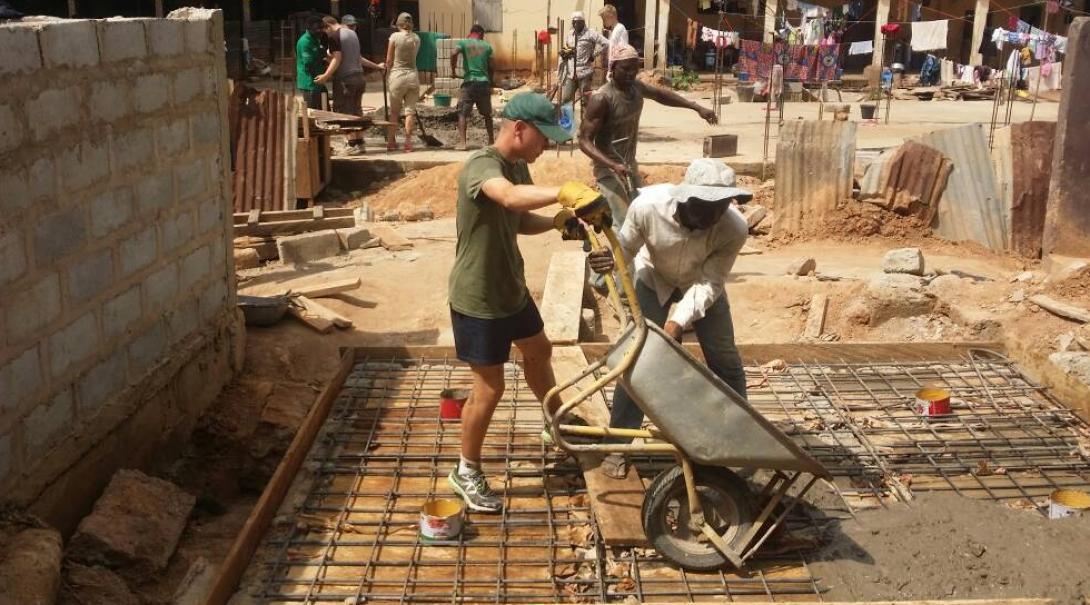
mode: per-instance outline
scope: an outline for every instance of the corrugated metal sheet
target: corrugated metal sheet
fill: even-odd
[[[995,175],[984,130],[980,124],[969,125],[928,133],[912,139],[938,150],[953,162],[953,168],[932,225],[934,232],[941,237],[955,241],[975,241],[994,250],[1006,250],[1008,241],[1010,218],[1009,206],[1005,208],[997,190]]]
[[[824,121],[793,121],[785,124],[780,131],[776,154],[775,231],[789,233],[801,230],[804,225],[811,225],[851,196],[855,155],[856,124],[852,122]]]
[[[994,130],[992,146],[990,152],[993,170],[995,175],[996,192],[1001,205],[1005,212],[1009,214],[1012,207],[1013,191],[1013,164],[1011,142],[1011,128],[1007,126]],[[1009,238],[1005,241],[1005,249],[1009,249],[1011,245]]]
[[[996,175],[997,191],[1004,207],[1010,214],[1009,239],[1008,246],[1011,251],[1028,258],[1037,258],[1041,256],[1042,241],[1052,162],[1056,122],[1037,122],[1016,123],[996,130],[991,154]]]
[[[292,95],[274,90],[255,91],[237,83],[230,99],[229,113],[232,117],[232,126],[234,161],[234,212],[246,212],[253,209],[270,210],[285,210],[285,167],[287,123],[287,114],[293,102]]]
[[[895,155],[897,148],[892,148],[886,150],[871,161],[865,165],[865,171],[860,181],[860,198],[880,197],[882,195],[883,185],[881,176],[885,166]]]
[[[952,168],[952,162],[936,149],[915,141],[908,141],[884,156],[881,161],[872,165],[871,169],[865,177],[866,185],[861,188],[861,198],[873,203],[878,203],[888,210],[904,216],[915,216],[929,222],[933,219]]]

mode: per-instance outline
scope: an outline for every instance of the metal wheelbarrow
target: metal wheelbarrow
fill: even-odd
[[[641,512],[644,535],[663,557],[689,571],[711,571],[730,564],[740,569],[782,524],[791,510],[819,478],[830,479],[829,472],[658,326],[645,321],[639,308],[629,269],[607,215],[594,221],[608,239],[626,298],[630,321],[609,354],[589,366],[583,373],[551,389],[543,400],[543,410],[556,445],[572,453],[672,454],[679,463],[657,475],[647,490]],[[656,427],[651,429],[618,429],[560,424],[561,418],[613,381],[622,386]],[[554,414],[549,414],[549,402],[604,367],[607,372],[586,389],[570,394]],[[757,494],[734,469],[772,470],[772,477]],[[644,443],[572,443],[569,436],[600,438],[614,437],[642,439]],[[605,275],[609,295],[619,310],[625,308],[619,296],[615,277]],[[801,490],[785,505],[784,496],[806,476]],[[586,232],[592,250],[601,247],[593,231]]]

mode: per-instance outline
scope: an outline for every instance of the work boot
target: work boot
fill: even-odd
[[[627,476],[628,468],[628,461],[624,454],[616,452],[607,455],[602,461],[601,466],[603,473],[612,478],[617,479],[623,479]]]
[[[471,510],[479,512],[495,513],[501,511],[503,507],[503,500],[491,490],[486,477],[482,471],[474,469],[467,475],[461,475],[455,467],[447,478],[452,489],[463,498],[467,506]]]

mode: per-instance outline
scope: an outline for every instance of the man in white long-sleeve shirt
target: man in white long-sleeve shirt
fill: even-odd
[[[619,237],[625,256],[634,262],[636,296],[646,319],[662,327],[672,337],[680,342],[684,331],[693,326],[709,369],[744,398],[746,394],[745,373],[735,341],[730,308],[724,285],[748,234],[747,224],[740,212],[730,206],[731,200],[748,201],[753,194],[735,187],[734,171],[720,161],[699,158],[689,165],[683,184],[676,186],[667,184],[645,187],[631,204]],[[616,388],[609,425],[614,428],[640,428],[644,415],[622,388]],[[621,454],[612,454],[603,462],[606,473],[621,478],[627,473],[626,460]]]

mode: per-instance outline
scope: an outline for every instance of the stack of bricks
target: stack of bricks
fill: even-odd
[[[13,85],[0,88],[0,288],[5,294],[0,300],[0,492],[17,501],[31,502],[108,438],[153,401],[152,383],[177,391],[179,409],[159,409],[156,413],[179,420],[200,412],[186,407],[210,402],[229,375],[230,355],[208,356],[189,391],[172,386],[186,365],[208,347],[229,350],[235,321],[226,114],[226,82],[221,12],[185,9],[172,18],[44,21],[0,24],[0,75]],[[175,427],[159,422],[144,426],[144,432],[172,432]],[[135,459],[142,443],[126,444]]]
[[[455,78],[450,68],[450,59],[460,39],[448,38],[437,40],[437,71],[434,83],[435,92],[451,95],[452,99],[457,100],[458,96],[458,91],[462,83],[462,78]],[[459,56],[457,61],[458,75],[463,74],[463,57]]]

